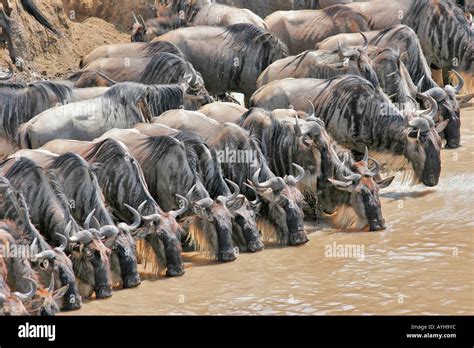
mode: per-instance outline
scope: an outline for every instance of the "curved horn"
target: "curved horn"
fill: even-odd
[[[297,114],[295,116],[295,125],[294,127],[296,135],[299,137],[303,135],[301,128],[299,124],[299,118]]]
[[[136,15],[132,10],[131,14],[132,13],[133,18],[135,22],[135,24],[140,24]]]
[[[74,242],[78,242],[84,244],[88,244],[92,242],[93,238],[92,234],[90,231],[86,230],[83,230],[78,232],[69,238],[70,241]]]
[[[143,23],[144,29],[147,30],[147,28],[146,21],[144,19],[141,14],[139,16],[141,20]]]
[[[72,221],[73,220],[69,221],[65,228],[64,233],[64,234],[67,238],[71,238],[70,237],[72,230]]]
[[[134,220],[132,224],[131,225],[127,225],[128,228],[132,230],[136,229],[140,226],[141,222],[141,217],[137,210],[127,204],[124,204],[125,207],[133,214],[134,218]]]
[[[28,300],[34,297],[37,291],[38,286],[35,280],[32,279],[28,277],[24,277],[24,278],[29,280],[30,282],[30,290],[29,292],[25,294],[18,292],[14,292],[14,295],[21,299],[22,300]]]
[[[232,201],[237,198],[237,197],[240,193],[240,189],[238,185],[234,182],[228,179],[225,179],[226,182],[233,188],[234,192],[229,196],[225,197],[226,203],[226,204],[231,202]]]
[[[423,75],[421,79],[419,81],[417,85],[418,92],[422,93],[423,91],[422,92],[422,87],[425,77],[425,75]]]
[[[464,86],[465,82],[463,78],[456,70],[452,70],[453,72],[456,76],[458,80],[459,81],[457,86],[455,87],[453,86],[455,90],[455,93],[458,94],[460,93]]]
[[[424,118],[415,118],[409,122],[409,126],[422,132],[426,132],[430,130],[430,126],[429,121]]]
[[[314,117],[315,119],[316,117],[315,107],[314,104],[311,102],[313,101],[308,100],[307,101],[310,105],[310,109],[308,114],[308,118]]]
[[[344,51],[345,51],[346,48],[341,46],[340,41],[341,40],[337,39],[338,49],[338,53],[340,58],[343,59],[341,58],[345,58],[347,57]]]
[[[369,41],[367,37],[363,32],[359,31],[359,34],[361,34],[364,40],[364,41],[363,48],[362,46],[363,51],[367,51],[369,46]]]
[[[65,250],[68,244],[68,239],[63,234],[57,233],[56,234],[60,240],[61,238],[61,243],[59,247],[57,247],[58,250],[63,251]]]
[[[182,203],[180,209],[175,211],[171,211],[170,214],[171,215],[175,218],[187,212],[189,205],[189,200],[184,197],[178,194],[175,196],[179,198],[181,203]]]
[[[14,72],[12,64],[9,62],[6,63],[9,65],[9,71],[5,74],[0,74],[0,80],[7,80],[11,79],[14,75]]]
[[[259,204],[260,203],[260,199],[258,194],[255,188],[255,187],[252,186],[246,183],[243,184],[250,189],[255,193],[256,199],[253,201],[248,201],[254,206],[255,206]]]
[[[424,93],[417,93],[417,97],[424,100],[428,100],[429,101],[431,105],[431,109],[426,111],[421,112],[420,116],[421,115],[425,116],[423,117],[428,117],[434,120],[437,115],[438,111],[438,105],[435,99],[432,97]]]
[[[53,250],[46,250],[39,253],[34,256],[35,259],[55,259],[56,257],[56,255]]]
[[[35,238],[32,243],[30,247],[30,255],[36,255],[38,252],[38,245],[37,247],[38,240],[39,239]]]
[[[380,162],[373,158],[369,157],[373,164],[373,168],[368,168],[375,174],[373,175],[377,175],[379,174],[381,169],[381,165]]]
[[[361,175],[359,174],[352,173],[348,176],[345,175],[345,173],[348,169],[346,166],[346,160],[344,160],[342,164],[338,169],[338,176],[346,180],[346,181],[350,181],[357,182],[361,179]]]
[[[305,169],[300,166],[294,163],[291,164],[296,168],[296,169],[298,172],[298,174],[296,178],[295,179],[296,183],[297,183],[303,180],[305,176]]]
[[[95,209],[93,209],[89,214],[86,219],[84,223],[83,227],[85,230],[89,230],[90,226],[90,223],[95,212]]]
[[[117,236],[119,233],[119,231],[117,227],[112,225],[108,225],[100,228],[99,233],[100,237],[106,239]],[[118,225],[120,229],[121,227],[125,230],[128,226],[124,223],[121,223]],[[120,225],[124,224],[123,225],[123,226]]]
[[[55,288],[55,284],[54,273],[53,274],[52,272],[51,277],[50,283],[48,288],[48,292],[51,293],[53,292]]]
[[[369,153],[367,145],[365,148],[364,159],[363,157],[363,162],[367,164],[369,159]]]

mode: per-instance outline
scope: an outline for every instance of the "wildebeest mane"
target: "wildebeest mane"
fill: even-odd
[[[195,74],[195,71],[190,71],[191,69],[190,63],[174,54],[165,52],[160,52],[162,53],[155,54],[149,57],[149,61],[138,79],[142,84],[163,84],[178,83],[182,81],[184,76],[189,72]]]
[[[28,121],[36,115],[35,112],[40,112],[55,106],[51,99],[55,97],[59,103],[64,104],[68,102],[71,98],[71,88],[63,85],[45,81],[25,85],[20,83],[2,85],[0,89],[0,105],[2,105],[0,110],[1,122],[0,127],[7,136],[14,138],[16,134],[19,125]]]
[[[370,130],[372,144],[367,144],[368,146],[376,147],[381,149],[388,146],[402,146],[399,141],[395,141],[392,145],[391,141],[400,139],[404,128],[405,120],[394,105],[368,81],[358,76],[352,75],[345,75],[330,79],[327,85],[316,95],[312,98],[315,105],[316,115],[324,115],[326,126],[330,123],[333,117],[339,117],[343,119],[350,119],[352,124],[351,131],[353,140],[364,135],[359,133],[359,130],[363,128],[364,117],[378,118],[372,122],[374,126]],[[395,150],[403,154],[403,149],[399,147]],[[381,133],[381,129],[385,130],[390,133]],[[354,110],[357,110],[357,115],[354,114]]]
[[[235,71],[232,80],[238,83],[245,62],[252,56],[252,61],[258,71],[262,71],[275,61],[288,56],[288,48],[284,43],[267,31],[255,25],[244,23],[227,26],[225,31],[222,35],[225,37],[225,41],[228,47],[238,52],[240,61],[237,68],[234,64]]]
[[[196,172],[199,172],[203,183],[211,198],[216,198],[220,195],[227,195],[230,193],[228,188],[223,179],[220,169],[220,165],[215,151],[210,149],[200,136],[194,133],[182,131],[174,135],[174,137],[185,144],[186,152],[188,156],[188,161],[192,167],[195,167]]]
[[[403,59],[404,63],[411,75],[414,83],[417,84],[425,76],[423,80],[424,90],[432,88],[437,86],[431,76],[431,72],[422,50],[421,46],[416,33],[409,27],[405,25],[400,25],[388,28],[381,31],[370,41],[370,45],[378,46],[381,40],[388,36],[395,37],[399,34],[405,33],[404,37],[408,36],[414,39],[409,41],[403,40],[408,43],[408,53],[409,59]]]
[[[137,161],[123,144],[113,139],[106,139],[99,142],[83,155],[84,159],[89,162],[93,162],[95,166],[99,169],[94,171],[99,181],[104,192],[111,190],[115,187],[114,182],[124,182],[126,187],[130,188],[130,192],[115,192],[107,197],[108,203],[115,208],[119,206],[119,203],[111,200],[126,195],[136,209],[142,202],[146,201],[149,203],[144,208],[143,215],[155,213],[157,205],[153,198],[149,195],[148,188],[142,171]],[[123,161],[123,158],[129,158],[136,177],[139,179],[138,182],[124,172],[116,173],[113,169],[117,163]],[[129,219],[133,218],[130,214]]]
[[[329,20],[334,21],[334,19],[338,17],[343,18],[352,18],[356,16],[359,23],[359,25],[364,23],[364,27],[359,28],[359,30],[364,31],[369,31],[370,29],[369,21],[363,14],[353,10],[350,8],[340,4],[338,4],[326,8],[320,11],[313,21],[311,25],[319,25],[321,20],[325,20],[325,19]]]
[[[147,102],[151,113],[153,117],[158,117],[163,113],[169,110],[178,109],[184,105],[184,91],[182,86],[175,84],[170,85],[156,85],[150,86],[149,94],[147,98]]]
[[[153,41],[149,43],[148,43],[145,48],[146,53],[150,56],[164,52],[170,53],[175,55],[181,58],[186,60],[186,58],[183,52],[174,44],[170,42],[166,41]]]

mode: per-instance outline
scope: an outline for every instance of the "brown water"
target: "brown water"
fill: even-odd
[[[474,108],[463,111],[463,147],[456,150],[443,150],[443,170],[441,184],[433,189],[396,183],[384,192],[382,201],[387,230],[375,233],[347,233],[308,226],[311,232],[309,243],[302,247],[272,248],[256,254],[241,254],[235,263],[205,265],[194,262],[189,264],[185,276],[171,279],[149,277],[136,289],[116,291],[111,299],[87,302],[82,310],[69,314],[92,315],[96,314],[125,315],[178,315],[182,314],[241,315],[399,314],[474,314],[474,120]],[[325,253],[334,243],[338,246],[350,245],[358,253],[339,255]]]

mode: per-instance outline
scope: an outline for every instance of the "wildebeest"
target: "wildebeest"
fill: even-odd
[[[308,240],[304,226],[302,206],[303,196],[296,186],[303,178],[304,174],[299,169],[297,177],[289,176],[284,179],[275,175],[270,169],[256,139],[252,138],[246,131],[234,124],[217,122],[200,113],[177,110],[172,110],[155,119],[156,123],[163,124],[176,129],[194,132],[200,135],[210,148],[216,151],[223,167],[224,176],[239,185],[240,189],[249,200],[256,200],[254,204],[262,203],[258,221],[266,239],[276,241],[284,245],[297,245],[306,243]],[[245,185],[250,183],[250,187]]]
[[[153,36],[158,36],[175,29],[187,26],[213,26],[224,27],[242,23],[251,24],[266,30],[265,22],[259,16],[247,9],[242,9],[230,6],[218,4],[211,0],[172,0],[168,1],[160,1],[157,7],[157,17],[141,24],[135,16],[135,22],[132,34],[132,41],[141,41],[153,39]]]
[[[177,45],[193,65],[195,69],[201,73],[209,92],[214,95],[222,95],[229,91],[244,93],[247,101],[256,89],[256,81],[259,75],[273,62],[287,56],[287,48],[283,43],[267,31],[250,24],[238,24],[226,27],[204,27],[182,28],[172,31],[157,38],[158,41],[170,41]]]
[[[196,92],[192,94],[203,95],[207,95],[203,80],[199,73],[195,71],[191,63],[180,57],[170,53],[165,52],[161,52],[145,58],[102,58],[95,60],[84,67],[85,71],[97,71],[102,73],[111,79],[117,82],[125,82],[130,81],[149,85],[164,84],[180,84],[184,82],[189,85],[189,88]]]
[[[379,82],[376,73],[373,68],[371,59],[367,56],[368,42],[364,34],[361,33],[365,40],[364,46],[360,48],[349,49],[339,46],[337,50],[332,52],[330,51],[314,50],[306,51],[296,56],[291,56],[277,61],[270,65],[258,78],[257,83],[258,88],[272,81],[290,77],[295,78],[314,78],[323,79],[345,74],[359,75],[372,82],[374,86],[378,86]]]
[[[227,197],[219,196],[214,200],[210,198],[209,194],[200,179],[195,167],[190,164],[188,160],[186,150],[181,142],[169,136],[148,137],[137,131],[113,130],[103,134],[102,139],[111,138],[117,139],[123,142],[140,164],[151,194],[162,208],[166,211],[180,208],[179,197],[186,197],[191,206],[186,214],[189,236],[199,250],[208,253],[209,257],[217,259],[222,262],[234,261],[237,256],[233,247],[231,214],[227,207],[227,201],[234,196]]]
[[[113,86],[102,96],[93,99],[65,105],[45,111],[20,127],[18,139],[21,148],[38,148],[50,141],[58,138],[90,141],[113,128],[131,128],[135,123],[150,122],[152,117],[160,115],[164,111],[177,108],[183,106],[197,109],[208,102],[208,96],[188,96],[186,88],[180,85],[145,85],[129,82]]]
[[[378,0],[368,2],[345,5],[366,18],[372,30],[381,30],[399,24],[404,24],[412,28],[417,34],[428,64],[440,69],[465,71],[472,74],[473,68],[474,33],[471,29],[461,9],[452,0],[419,0],[415,1],[397,0],[389,2]]]
[[[97,298],[103,298],[112,296],[112,285],[109,262],[110,251],[102,242],[100,237],[86,229],[82,229],[72,217],[69,203],[60,189],[61,186],[58,179],[50,172],[45,172],[31,160],[26,158],[12,159],[0,163],[0,174],[6,177],[17,190],[21,191],[28,205],[32,222],[36,225],[50,245],[56,245],[60,244],[58,235],[63,234],[70,242],[67,251],[71,258],[75,275],[78,282],[80,295],[88,297],[95,291]]]
[[[14,151],[16,147],[15,140],[19,125],[30,120],[35,116],[46,110],[59,105],[96,97],[105,93],[107,89],[103,88],[97,88],[75,89],[60,84],[43,81],[30,84],[14,83],[0,83],[0,102],[3,106],[0,110],[0,158],[5,157]]]
[[[149,192],[140,165],[123,144],[113,139],[107,139],[98,143],[66,140],[56,140],[47,144],[42,148],[58,154],[70,152],[78,153],[90,164],[97,178],[109,208],[113,214],[118,220],[130,223],[133,221],[133,216],[125,204],[140,210],[142,219],[145,223],[143,227],[137,230],[136,237],[144,240],[154,251],[155,259],[150,260],[158,272],[166,270],[166,276],[179,276],[185,273],[181,255],[181,244],[180,239],[184,232],[176,220],[182,210],[165,212],[159,207]]]
[[[343,163],[335,149],[335,144],[331,137],[327,134],[322,120],[316,118],[312,111],[305,120],[300,120],[296,117],[283,116],[279,109],[272,113],[258,108],[252,108],[238,119],[237,123],[259,139],[263,152],[267,158],[272,171],[278,175],[283,176],[291,174],[288,162],[294,162],[307,169],[306,178],[298,185],[303,193],[313,215],[320,217],[319,207],[326,212],[332,212],[337,211],[340,216],[342,210],[348,213],[348,209],[353,209],[356,219],[351,219],[349,213],[343,221],[334,218],[335,226],[342,228],[362,229],[369,225],[369,229],[374,231],[385,228],[378,193],[379,187],[385,187],[392,181],[393,177],[386,181],[374,182],[373,177],[379,173],[372,173],[367,169],[368,157],[353,167],[352,163]],[[366,175],[363,181],[356,175]],[[318,179],[318,186],[316,180],[306,179],[314,177]],[[345,185],[333,179],[344,181]],[[364,169],[364,173],[357,172]],[[342,170],[345,174],[339,175]]]
[[[137,124],[134,128],[144,135],[153,136],[169,135],[174,137],[185,145],[189,163],[194,166],[196,171],[209,194],[212,199],[216,199],[220,196],[232,198],[226,200],[227,206],[232,215],[233,233],[234,244],[242,251],[246,251],[255,252],[263,249],[263,245],[260,239],[256,223],[256,213],[252,205],[245,196],[239,194],[240,189],[235,183],[228,181],[234,191],[232,195],[221,171],[221,165],[216,153],[214,150],[209,149],[201,137],[194,133],[190,132],[181,132],[159,124]]]
[[[443,134],[447,142],[446,148],[457,148],[460,144],[460,104],[455,95],[462,89],[463,83],[462,77],[458,74],[459,83],[455,86],[446,85],[443,92],[433,79],[416,33],[412,29],[405,25],[399,25],[379,31],[373,31],[365,33],[369,39],[369,44],[382,49],[393,49],[397,51],[400,61],[403,65],[408,70],[409,76],[415,85],[417,85],[420,92],[424,92],[434,98],[438,102],[439,110],[439,116],[435,121],[450,120]],[[321,49],[335,49],[339,42],[352,46],[363,44],[358,34],[341,34],[330,38],[317,45]],[[384,80],[393,82],[384,87],[393,88],[398,83],[397,76],[390,77],[386,76]],[[388,58],[389,51],[383,51],[382,56],[379,57],[379,64]],[[410,93],[413,98],[417,91],[410,87],[410,82],[408,76],[405,79],[408,84],[406,87],[411,89]],[[468,101],[469,97],[459,99],[464,101]],[[390,96],[393,92],[392,88],[392,92],[387,92]]]
[[[119,284],[126,288],[135,287],[140,284],[140,278],[137,270],[136,247],[127,225],[119,223],[116,227],[114,221],[107,209],[97,179],[86,161],[76,154],[68,153],[58,156],[43,150],[21,150],[13,155],[17,158],[26,157],[33,160],[44,169],[52,171],[58,179],[61,185],[61,189],[70,204],[73,218],[77,221],[85,221],[92,211],[92,217],[98,226],[94,226],[104,240],[106,245],[112,252],[110,260],[112,276],[115,284]],[[139,224],[141,220],[137,219],[134,224]]]
[[[368,31],[370,27],[364,16],[359,14],[344,6],[340,5],[336,5],[323,10],[280,11],[276,12],[264,19],[270,32],[281,40],[288,46],[289,54],[294,55],[300,54],[304,51],[315,49],[317,43],[331,36],[341,33],[347,32]]]
[[[364,153],[366,146],[371,152],[371,156],[392,170],[406,169],[408,163],[414,169],[415,179],[428,186],[434,186],[438,184],[441,168],[440,150],[441,140],[438,134],[446,126],[447,120],[435,127],[432,118],[437,114],[437,105],[433,98],[429,99],[432,105],[428,116],[425,111],[423,117],[410,117],[418,114],[403,116],[384,94],[374,88],[372,84],[358,76],[346,75],[327,80],[307,79],[288,79],[275,81],[259,89],[252,98],[252,105],[265,108],[271,110],[284,107],[291,104],[297,109],[303,109],[309,100],[314,103],[317,115],[323,119],[328,131],[338,143],[360,153]]]
[[[162,41],[155,41],[148,43],[136,43],[116,44],[100,46],[82,58],[80,64],[80,68],[82,68],[94,61],[103,58],[145,58],[164,52],[170,53],[182,58],[186,59],[184,55],[176,45],[170,42]]]
[[[78,290],[74,275],[73,267],[71,262],[64,252],[64,243],[59,247],[53,248],[45,241],[43,237],[31,222],[26,202],[21,192],[15,189],[6,178],[0,176],[0,219],[6,219],[13,222],[16,228],[14,230],[16,234],[15,239],[21,243],[30,247],[31,253],[35,258],[30,260],[32,266],[37,272],[41,283],[45,284],[50,281],[52,275],[55,275],[57,289],[64,285],[68,285],[68,289],[66,295],[62,301],[61,309],[66,310],[71,310],[80,308],[82,304],[82,300]]]
[[[205,105],[197,111],[213,119],[217,120],[221,122],[229,122],[233,123],[243,114],[248,111],[248,109],[238,104],[230,102],[216,102]]]
[[[58,313],[60,309],[56,300],[60,300],[64,295],[68,289],[68,284],[55,291],[54,274],[51,274],[48,280],[48,287],[38,282],[39,276],[32,267],[30,262],[37,257],[29,252],[31,246],[27,243],[23,245],[22,234],[18,232],[14,223],[0,222],[0,244],[3,251],[1,257],[8,273],[6,280],[11,290],[17,291],[16,296],[22,299],[29,314],[50,316]],[[28,294],[23,293],[28,292]]]

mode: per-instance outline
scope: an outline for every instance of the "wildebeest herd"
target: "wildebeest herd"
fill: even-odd
[[[473,74],[473,19],[452,0],[402,0],[362,2],[331,6],[321,10],[277,11],[264,20],[250,11],[205,0],[156,1],[156,17],[146,21],[134,12],[132,42],[98,47],[78,62],[81,70],[66,79],[42,81],[27,84],[11,82],[13,70],[0,76],[0,250],[0,302],[3,315],[53,315],[60,310],[80,309],[83,297],[108,298],[116,287],[129,288],[140,285],[139,264],[151,263],[158,274],[174,277],[184,275],[182,252],[194,251],[219,262],[235,261],[239,252],[259,252],[269,243],[292,247],[308,243],[304,220],[328,217],[334,227],[347,231],[379,231],[386,228],[378,191],[392,184],[394,172],[403,171],[415,182],[432,187],[440,183],[442,147],[455,148],[461,145],[460,109],[472,96],[458,96],[465,82],[459,73]],[[31,1],[23,0],[24,8],[54,34],[61,35]],[[432,77],[430,67],[454,72],[454,83],[438,85]],[[3,11],[0,22],[8,45],[10,36],[8,17]],[[231,93],[243,93],[246,106],[240,105]]]

